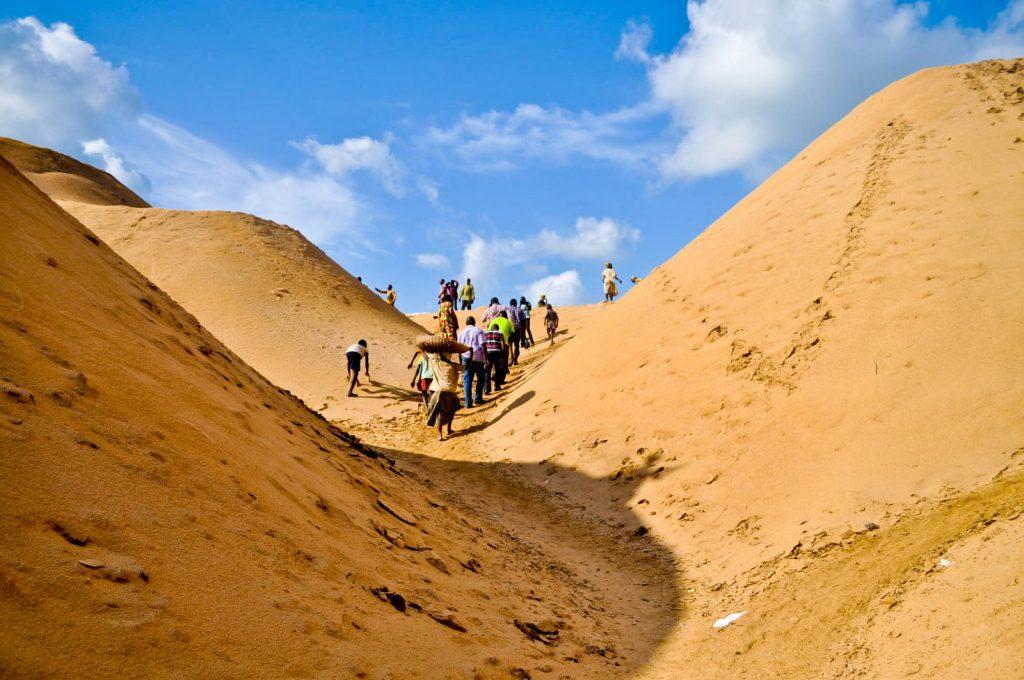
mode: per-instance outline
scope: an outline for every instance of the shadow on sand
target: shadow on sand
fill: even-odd
[[[679,586],[681,576],[671,550],[651,535],[629,504],[640,484],[657,473],[656,460],[617,479],[593,478],[578,471],[546,461],[540,463],[482,462],[441,459],[426,455],[376,446],[372,447],[394,460],[399,469],[418,480],[453,506],[460,507],[472,516],[485,516],[527,546],[537,557],[536,582],[553,579],[561,581],[567,600],[555,604],[558,611],[572,610],[569,600],[589,601],[589,610],[573,612],[600,634],[591,643],[575,647],[568,639],[557,651],[557,659],[583,659],[576,673],[553,677],[620,677],[634,674],[647,663],[683,615]]]

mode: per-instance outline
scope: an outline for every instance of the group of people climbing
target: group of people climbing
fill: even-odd
[[[418,351],[410,362],[409,368],[416,367],[411,386],[420,391],[423,399],[428,426],[437,427],[439,440],[451,434],[455,412],[464,406],[468,409],[485,403],[485,397],[504,388],[511,366],[518,365],[521,351],[536,345],[532,327],[533,305],[524,297],[510,299],[506,306],[493,296],[480,316],[479,325],[476,317],[471,315],[465,319],[465,327],[461,329],[454,302],[459,295],[458,282],[442,280],[438,295],[437,328],[436,337],[463,349],[456,363],[451,353]],[[558,313],[542,295],[536,306],[545,310],[544,320],[549,340],[552,344],[558,329]],[[476,297],[470,279],[461,289],[461,304],[464,310],[470,310]],[[463,398],[458,398],[458,373],[461,369]]]
[[[453,433],[452,426],[455,414],[463,406],[468,409],[485,403],[485,396],[504,389],[511,366],[518,365],[521,352],[536,345],[532,325],[534,305],[524,296],[511,298],[506,306],[493,296],[480,316],[479,325],[475,316],[468,316],[462,329],[455,309],[472,310],[475,300],[475,289],[470,278],[460,287],[458,280],[439,280],[437,323],[434,347],[419,346],[406,368],[414,369],[410,387],[420,392],[428,426],[437,428],[439,441]],[[360,340],[346,351],[348,364],[349,396],[356,396],[353,389],[360,385],[358,378],[362,361],[366,364],[365,373],[369,379],[369,356],[366,340]],[[545,295],[541,295],[536,307],[544,310],[544,324],[549,343],[554,345],[560,319]],[[605,302],[612,302],[618,293],[617,285],[622,283],[610,262],[606,262],[602,274]],[[390,305],[395,305],[396,293],[389,283],[385,290],[376,289]],[[462,400],[458,395],[460,371],[463,394]]]

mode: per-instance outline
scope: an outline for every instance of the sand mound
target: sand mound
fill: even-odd
[[[214,677],[506,677],[524,662],[588,676],[620,665],[594,627],[605,605],[590,587],[484,516],[438,500],[425,486],[321,419],[246,365],[185,311],[0,158],[0,561],[0,676],[178,677],[197,674]]]
[[[883,677],[926,649],[912,641],[881,652],[894,639],[872,631],[868,649],[843,636],[855,623],[870,631],[876,613],[895,606],[902,588],[922,588],[913,579],[949,544],[968,540],[960,523],[921,542],[893,543],[891,554],[857,565],[841,555],[872,556],[871,537],[926,506],[940,518],[953,509],[930,506],[950,496],[981,488],[1017,469],[1024,440],[1024,270],[1020,263],[1024,248],[1024,60],[927,70],[896,83],[864,102],[581,332],[511,397],[529,401],[482,434],[488,455],[522,461],[548,458],[614,484],[643,480],[632,499],[655,535],[677,548],[696,593],[693,620],[673,655],[681,663],[700,662],[704,675],[817,675],[825,664],[863,666]],[[994,552],[962,563],[980,580],[1010,547],[1007,540],[982,545],[973,539],[958,550]],[[927,668],[940,670],[965,651],[932,637]],[[750,609],[753,613],[713,639],[710,622],[728,612]],[[817,581],[788,576],[820,557]],[[1015,518],[1012,504],[987,509],[990,518]],[[966,644],[981,637],[947,630],[946,636]],[[1002,661],[1021,653],[1019,635],[999,638],[1017,646]],[[888,613],[877,625],[902,627]],[[555,475],[551,487],[573,494]]]
[[[108,173],[60,153],[51,150],[30,145],[13,139],[0,137],[0,153],[37,186],[54,199],[72,201],[98,205],[119,205],[139,207],[149,207],[146,202]]]
[[[62,203],[63,207],[103,238],[111,247],[162,288],[243,359],[276,384],[292,392],[330,419],[362,418],[388,408],[400,408],[396,399],[407,397],[408,374],[405,367],[414,350],[414,338],[423,330],[369,289],[293,229],[246,214],[214,211],[196,212]],[[362,337],[370,341],[371,373],[376,383],[360,391],[361,399],[345,399],[345,350]]]

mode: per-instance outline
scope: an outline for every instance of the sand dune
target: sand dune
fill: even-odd
[[[13,139],[0,137],[0,154],[9,160],[32,182],[55,200],[65,200],[97,205],[120,205],[138,207],[148,207],[147,203],[110,174],[58,152],[38,147]]]
[[[0,151],[23,173],[197,318],[208,329],[274,383],[290,390],[330,419],[361,419],[393,409],[405,383],[405,365],[413,351],[412,339],[423,331],[361,283],[295,230],[254,216],[236,212],[164,210],[148,206],[112,177],[64,155],[11,140],[0,140]],[[374,384],[361,391],[362,399],[346,399],[344,350],[361,338],[370,340]],[[89,193],[71,191],[79,186],[89,187]]]
[[[289,390],[330,419],[359,419],[392,408],[406,383],[404,367],[413,350],[412,341],[422,330],[293,229],[246,214],[227,212],[202,212],[98,206],[62,202],[62,206],[96,232],[118,252],[198,318],[200,322],[272,382]],[[362,337],[370,341],[372,375],[376,383],[360,391],[361,399],[346,399],[344,351]]]
[[[337,404],[340,358],[353,327],[399,360],[381,371],[399,388],[416,323],[387,308],[292,230],[248,216],[63,203],[213,331],[220,340],[4,164],[0,164],[2,430],[0,595],[12,624],[0,629],[0,672],[182,675],[197,667],[215,675],[421,677],[824,677],[1017,677],[1024,648],[1019,540],[1024,526],[1024,190],[1024,59],[927,70],[891,85],[855,109],[615,304],[559,308],[566,342],[526,352],[507,393],[456,419],[458,437],[439,445],[399,389],[384,387],[359,404]],[[376,458],[248,367],[245,361],[387,450]],[[713,622],[740,611],[745,615],[721,630]],[[412,317],[432,329],[430,314]]]
[[[854,110],[579,334],[509,398],[530,400],[481,434],[480,451],[521,462],[549,459],[618,485],[640,478],[632,502],[655,534],[678,551],[696,594],[692,625],[679,631],[671,663],[700,663],[703,675],[814,675],[824,666],[843,670],[846,663],[882,678],[928,649],[926,668],[950,671],[964,644],[978,642],[973,627],[997,625],[970,617],[1021,602],[1019,592],[983,590],[998,602],[961,610],[953,590],[926,606],[962,627],[935,639],[917,632],[902,646],[878,632],[916,615],[885,613],[946,544],[972,543],[960,550],[987,551],[958,524],[915,545],[897,544],[885,559],[857,568],[836,558],[817,571],[817,584],[793,577],[817,556],[841,548],[867,556],[873,536],[917,512],[953,513],[931,505],[949,496],[989,488],[997,475],[1018,474],[1024,437],[1024,272],[1020,262],[1024,246],[1024,60],[927,70],[892,85]],[[965,565],[974,581],[1006,582],[999,565],[1007,542]],[[1021,653],[1021,638],[1008,633],[999,640],[1010,646],[976,667],[1008,678],[1008,658]],[[730,611],[756,611],[723,635],[713,636],[710,622]],[[993,518],[1015,516],[1010,505],[984,507]],[[815,604],[792,593],[796,584],[823,599]],[[865,629],[864,650],[857,647],[854,623]],[[573,496],[555,475],[550,485]],[[1024,495],[1015,485],[1018,507]]]
[[[306,409],[298,400],[266,381],[153,284],[0,159],[0,377],[0,550],[0,609],[0,674],[7,676],[174,677],[508,677],[526,665],[591,677],[637,667],[661,635],[653,605],[643,605],[631,570],[616,577],[615,546],[606,545],[590,560],[615,589],[593,584],[530,541],[493,522],[502,494],[490,494],[486,512],[453,492],[459,469],[436,469],[442,484],[418,480]],[[560,523],[562,556],[591,549],[592,540]],[[542,499],[507,509],[517,524],[541,526]]]

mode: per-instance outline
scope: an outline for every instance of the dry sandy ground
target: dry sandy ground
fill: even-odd
[[[676,598],[666,561],[639,560],[637,554],[661,555],[654,541],[642,536],[624,546],[587,524],[549,523],[558,507],[537,491],[507,492],[495,482],[485,496],[457,492],[470,483],[481,489],[499,473],[487,467],[432,463],[428,479],[361,445],[256,373],[170,298],[0,159],[0,480],[0,677],[507,677],[533,674],[579,677],[629,673],[644,663],[672,623]]]
[[[180,514],[97,512],[88,529],[133,558],[148,555],[164,568],[189,562],[164,597],[202,634],[242,600],[260,605],[287,583],[294,620],[266,611],[230,645],[173,648],[186,659],[219,670],[312,675],[322,669],[445,676],[714,677],[1018,677],[1024,649],[1020,539],[1024,524],[1024,304],[1024,60],[927,70],[895,84],[863,103],[617,303],[559,311],[566,331],[558,345],[527,351],[506,393],[456,419],[457,437],[441,445],[420,421],[415,400],[397,391],[347,426],[387,451],[385,458],[292,451],[304,429],[225,400],[232,379],[190,389],[187,413],[217,445],[193,441],[173,494],[131,497]],[[44,270],[46,254],[9,251],[18,276],[3,282],[5,318],[48,332],[7,360],[14,333],[5,327],[3,375],[17,384],[5,409],[48,409],[33,421],[15,411],[3,430],[34,444],[2,470],[22,487],[39,490],[23,508],[8,494],[4,505],[20,509],[3,535],[15,536],[0,593],[18,603],[22,624],[8,630],[0,648],[31,649],[14,630],[44,631],[30,661],[58,639],[54,630],[82,617],[97,628],[72,632],[65,645],[93,638],[110,610],[82,605],[72,583],[61,580],[77,550],[51,528],[66,514],[80,522],[97,484],[83,484],[69,506],[40,466],[20,463],[67,453],[39,441],[66,413],[45,396],[58,378],[40,368],[50,347],[91,357],[96,372],[113,371],[107,354],[71,342],[70,306],[47,289],[30,300],[21,293],[41,279],[23,261]],[[190,509],[211,494],[221,468],[205,459],[221,447],[232,453],[230,471],[280,518],[274,526],[308,554],[345,567],[316,577],[315,557],[281,572],[283,558],[243,531],[249,516],[220,506]],[[228,357],[262,395],[270,388],[220,345],[210,356],[178,357],[159,380],[110,379],[97,408],[125,428],[138,411],[129,398],[160,414],[151,392],[176,393],[203,374],[190,364]],[[406,541],[430,541],[449,566],[478,558],[485,568],[443,579],[413,550],[396,547],[365,526],[384,517],[373,497],[383,491],[416,516],[423,536],[398,522]],[[366,592],[381,583],[474,623],[462,637],[419,613],[400,615]],[[178,598],[202,558],[236,566],[211,570],[217,588],[200,593],[208,608],[182,614]],[[206,519],[220,553],[181,532],[173,536],[180,561],[158,540],[185,512]],[[150,664],[175,638],[134,638],[121,627],[109,640],[136,642],[125,658]],[[534,628],[531,642],[509,620],[562,620],[558,642]],[[365,633],[317,638],[329,619],[355,616]],[[117,337],[105,344],[135,348],[125,363],[149,366],[151,346]],[[106,422],[95,412],[68,416],[77,429]],[[138,307],[133,292],[123,299],[102,291],[114,309]],[[143,435],[106,435],[112,449],[141,441]],[[339,527],[319,516],[314,497],[325,498]],[[58,600],[47,619],[25,602]],[[80,575],[83,581],[125,593],[127,586]],[[122,277],[143,281],[100,246]],[[729,627],[713,629],[716,618],[747,612]],[[286,655],[267,628],[304,654]],[[102,651],[94,653],[104,675],[116,667]],[[154,319],[122,331],[139,334],[164,321]],[[99,498],[117,497],[111,471]],[[18,404],[19,389],[37,394],[35,404]],[[97,320],[88,339],[114,330]],[[248,412],[251,433],[231,417]],[[157,579],[129,584],[144,593]],[[160,307],[187,316],[163,296]],[[158,608],[156,630],[171,620]]]
[[[919,662],[926,672],[956,678],[967,667],[1003,677],[1018,676],[1022,654],[1021,582],[1003,562],[1008,552],[1024,558],[1010,537],[1021,531],[1019,466],[1024,458],[1024,190],[1024,60],[928,70],[898,82],[862,104],[579,334],[509,398],[524,404],[481,433],[477,450],[520,463],[552,460],[577,472],[572,480],[551,476],[550,487],[584,502],[593,516],[612,506],[572,487],[581,474],[622,486],[654,535],[682,558],[689,614],[668,640],[650,674],[672,678],[671,668],[700,668],[703,676],[798,677],[851,673],[874,677],[898,677]],[[712,631],[715,618],[747,609],[750,613],[727,629]],[[929,570],[946,551],[969,554],[944,571]],[[976,533],[991,520],[1006,530],[986,542]]]

